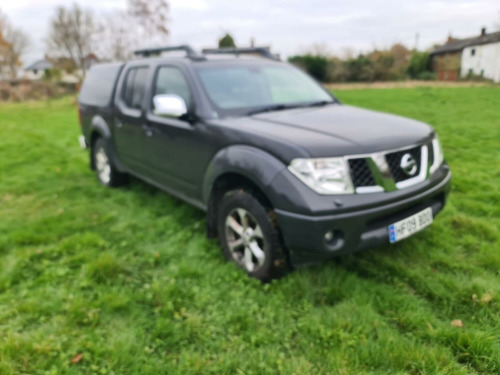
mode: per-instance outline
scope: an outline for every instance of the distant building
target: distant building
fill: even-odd
[[[51,58],[46,56],[45,58],[37,61],[25,68],[25,73],[23,78],[31,80],[39,80],[47,76],[46,74],[48,70],[54,70],[58,72],[57,76],[58,76],[57,80],[64,83],[77,83],[81,81],[83,77],[83,71],[75,67],[73,60],[65,57]],[[98,56],[90,52],[84,59],[83,63],[87,71],[93,64],[99,62]]]
[[[38,80],[43,78],[45,74],[46,71],[52,69],[53,67],[52,63],[46,60],[42,59],[33,63],[27,67],[25,69],[25,73],[24,78],[26,78],[32,80]]]
[[[500,31],[488,34],[485,28],[483,28],[480,35],[464,39],[457,39],[449,37],[447,42],[431,51],[432,70],[437,73],[437,80],[453,80],[470,75],[477,75],[500,83]]]

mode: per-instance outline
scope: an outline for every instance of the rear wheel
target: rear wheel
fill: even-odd
[[[103,185],[111,187],[115,187],[123,185],[127,180],[127,175],[118,171],[111,161],[108,150],[106,145],[106,141],[102,138],[98,138],[94,143],[92,150],[93,165],[94,165],[97,178]]]
[[[227,259],[234,262],[251,276],[264,281],[268,281],[286,274],[289,269],[289,263],[285,252],[280,240],[278,226],[273,218],[272,211],[265,208],[254,196],[243,190],[234,190],[226,193],[220,202],[217,214],[217,225],[220,244]]]

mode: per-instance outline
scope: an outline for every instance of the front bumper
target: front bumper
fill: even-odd
[[[447,170],[445,176],[439,182],[424,190],[393,202],[380,204],[374,207],[336,214],[316,216],[298,214],[276,209],[276,212],[285,243],[289,250],[292,264],[297,267],[313,263],[317,263],[341,254],[351,253],[365,249],[382,245],[389,243],[388,226],[428,207],[432,208],[434,217],[443,209],[450,189],[451,173]],[[324,235],[330,230],[333,234],[333,238],[327,242]]]

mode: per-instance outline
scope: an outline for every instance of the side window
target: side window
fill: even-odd
[[[137,69],[132,69],[127,72],[127,74],[122,93],[122,98],[125,103],[128,107],[131,107],[133,90],[133,85],[135,76]]]
[[[122,92],[122,98],[127,107],[134,109],[141,109],[142,102],[144,97],[147,79],[148,71],[148,67],[141,67],[139,68],[133,68],[128,71],[126,76],[125,81]]]
[[[185,78],[182,72],[178,68],[165,66],[159,68],[157,73],[155,85],[154,95],[169,94],[174,94],[179,96],[184,99],[187,107],[189,108],[191,101],[191,96],[188,83]]]

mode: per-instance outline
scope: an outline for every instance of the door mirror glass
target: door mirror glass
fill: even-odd
[[[153,113],[158,116],[174,118],[178,118],[182,116],[187,114],[187,108],[184,99],[177,95],[173,94],[161,94],[153,96],[153,100],[154,108]]]

